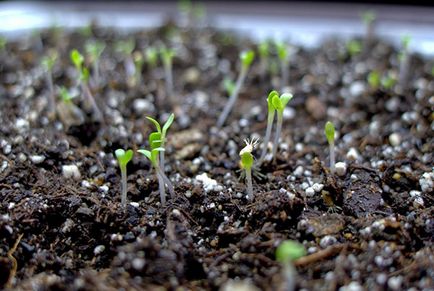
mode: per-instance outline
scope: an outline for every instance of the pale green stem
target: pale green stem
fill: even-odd
[[[222,113],[219,118],[217,123],[217,127],[222,127],[231,111],[234,105],[237,100],[238,96],[247,74],[248,68],[244,66],[242,66],[242,68],[234,89],[231,96],[226,104]]]
[[[335,147],[334,142],[329,144],[330,158],[330,169],[333,174],[335,171]]]
[[[163,177],[157,169],[156,167],[156,174],[158,179],[159,185],[160,198],[162,206],[165,206],[166,202],[166,197],[164,181]]]
[[[48,95],[48,105],[50,114],[51,114],[55,113],[56,109],[56,103],[55,99],[53,81],[52,74],[51,70],[46,72],[46,76],[47,84],[49,90]]]
[[[405,50],[400,61],[399,70],[399,83],[402,89],[406,89],[407,85],[408,76],[410,64],[410,56],[407,50]]]
[[[260,158],[258,162],[258,165],[261,165],[266,155],[269,141],[270,141],[271,136],[272,126],[274,119],[275,112],[276,111],[273,110],[269,111],[267,119],[267,125],[265,137],[263,142],[263,146],[262,151]]]
[[[94,120],[101,122],[103,119],[103,115],[98,106],[95,99],[92,94],[86,82],[82,81],[81,80],[81,85],[82,91],[85,97],[85,98],[90,104],[92,108],[94,118],[96,119]]]
[[[284,59],[281,63],[281,88],[282,90],[287,86],[289,85],[289,81],[288,83],[289,77],[289,63],[288,59]]]
[[[286,287],[284,290],[288,291],[292,291],[295,290],[296,282],[296,277],[297,273],[292,263],[293,262],[288,262],[283,265],[283,270],[282,268],[284,278],[285,278]]]
[[[252,179],[252,175],[251,168],[246,168],[246,173],[247,191],[248,199],[251,200],[253,200],[253,192]]]
[[[174,104],[174,96],[173,83],[172,66],[172,62],[170,61],[168,62],[164,62],[163,66],[164,66],[165,75],[166,93],[168,97],[168,98],[172,105]]]
[[[167,186],[170,194],[173,199],[175,197],[175,193],[173,185],[169,179],[164,173],[164,172],[161,171],[161,168],[158,169],[160,170],[158,170],[163,179],[164,182]]]
[[[121,182],[122,186],[121,199],[121,203],[123,207],[126,207],[127,201],[127,177],[126,173],[127,173],[126,165],[122,165],[120,166],[121,172]]]
[[[272,150],[272,157],[274,162],[276,158],[277,148],[278,150],[279,141],[281,133],[282,126],[283,120],[283,112],[277,112],[277,124],[275,137]]]

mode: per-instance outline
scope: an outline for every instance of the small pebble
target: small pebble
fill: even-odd
[[[45,161],[45,156],[39,155],[32,155],[31,157],[30,155],[30,160],[35,164],[39,164]]]
[[[389,278],[389,280],[387,282],[388,287],[392,290],[401,290],[401,287],[403,279],[401,276],[396,276]]]
[[[364,289],[358,282],[354,281],[349,284],[341,287],[340,286],[339,291],[363,291]]]
[[[365,90],[365,83],[361,81],[357,81],[352,83],[349,89],[349,92],[352,97],[359,97]]]
[[[137,202],[130,202],[129,204],[135,208],[137,208],[141,205]]]
[[[355,161],[360,159],[360,155],[357,150],[353,147],[347,152],[346,157],[346,158],[350,160],[354,160]]]
[[[293,173],[296,177],[301,177],[303,174],[304,170],[302,166],[298,166]]]
[[[334,237],[330,235],[325,235],[320,241],[320,245],[323,249],[336,243],[337,241],[338,240]]]
[[[324,187],[324,185],[319,183],[314,183],[312,186],[313,190],[318,193],[319,192],[321,192]]]
[[[335,170],[337,175],[340,176],[344,176],[346,174],[347,170],[347,164],[344,162],[339,162],[335,164]]]
[[[389,143],[394,147],[395,147],[401,144],[401,136],[397,133],[392,133],[389,137]]]
[[[95,247],[94,250],[94,255],[96,256],[102,253],[103,251],[104,253],[105,247],[104,245],[99,245]]]
[[[71,178],[75,180],[79,180],[81,178],[81,174],[77,166],[75,165],[63,165],[62,168],[62,173],[64,177],[64,178],[68,179]]]
[[[423,175],[419,178],[419,182],[422,192],[427,193],[429,193],[433,191],[434,187],[434,182],[433,184],[434,176],[434,172],[426,172],[422,174]]]
[[[315,191],[312,187],[308,187],[307,189],[306,187],[305,193],[307,197],[313,197],[315,195]]]
[[[132,266],[135,270],[140,271],[142,270],[145,265],[145,259],[141,258],[134,258],[132,262]]]

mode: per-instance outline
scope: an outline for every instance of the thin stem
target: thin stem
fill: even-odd
[[[46,76],[47,76],[46,81],[47,79],[47,85],[49,90],[48,105],[50,114],[55,114],[56,100],[55,102],[54,91],[53,80],[51,71],[47,71]]]
[[[223,111],[218,120],[217,125],[219,127],[223,126],[234,105],[237,100],[239,92],[240,91],[246,77],[247,73],[247,68],[243,66],[241,70],[240,74],[237,80],[236,85],[233,91],[233,92],[225,106]]]
[[[127,201],[127,177],[126,173],[127,171],[126,166],[121,166],[121,180],[122,186],[121,199],[121,203],[123,207],[126,207]]]
[[[270,140],[271,136],[272,126],[274,119],[275,112],[276,111],[272,110],[268,112],[267,125],[265,137],[263,142],[263,146],[262,151],[260,158],[258,162],[258,165],[261,165],[266,155],[267,151],[268,144]]]
[[[166,91],[168,98],[172,104],[173,106],[174,102],[174,98],[173,93],[174,95],[173,86],[172,65],[172,62],[164,62],[165,79]]]
[[[101,122],[103,119],[103,115],[98,106],[95,99],[92,94],[89,87],[86,83],[82,81],[81,84],[82,90],[84,95],[86,99],[90,104],[92,108],[94,115],[95,120]]]
[[[287,85],[288,87],[289,71],[289,64],[288,59],[286,59],[281,62],[281,87],[282,91]]]
[[[283,270],[282,268],[284,279],[285,277],[286,288],[283,289],[287,291],[291,291],[295,290],[296,280],[297,273],[292,263],[293,262],[288,262],[283,265]]]
[[[161,168],[158,169],[160,170],[158,170],[163,179],[164,182],[167,186],[170,194],[173,199],[175,197],[175,193],[173,185],[166,175],[161,170]]]
[[[330,143],[329,145],[330,157],[330,169],[333,174],[335,171],[335,147],[334,143]]]
[[[276,157],[277,150],[281,132],[283,120],[283,112],[277,112],[277,124],[275,138],[273,143],[272,154],[273,162],[275,161]]]
[[[407,50],[406,49],[403,53],[400,63],[399,70],[399,83],[402,89],[406,89],[407,85],[408,74],[409,70],[410,62],[410,58],[409,54]]]
[[[164,181],[163,175],[162,177],[160,170],[159,172],[157,167],[156,169],[156,174],[158,179],[159,185],[160,198],[162,206],[165,206],[166,202],[166,197]]]
[[[251,168],[246,168],[246,174],[247,188],[247,192],[248,198],[249,200],[253,200],[253,192],[252,179],[252,175]]]

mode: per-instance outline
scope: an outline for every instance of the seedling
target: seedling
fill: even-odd
[[[149,159],[156,172],[159,184],[160,199],[163,206],[166,204],[166,200],[165,185],[166,184],[170,193],[172,198],[174,198],[175,194],[173,186],[171,182],[164,173],[161,169],[159,161],[159,153],[166,151],[162,146],[163,140],[162,135],[162,131],[158,131],[156,132],[152,132],[149,136],[149,142],[151,150],[141,149],[137,151],[142,154]]]
[[[132,54],[135,47],[135,43],[134,39],[130,38],[130,39],[119,41],[115,44],[115,50],[123,56],[124,60],[124,68],[126,73],[127,79],[132,78],[134,77],[135,73],[135,67],[133,58]]]
[[[245,170],[246,174],[247,188],[247,195],[249,200],[253,200],[254,196],[253,197],[252,175],[252,167],[254,163],[254,158],[252,154],[253,149],[254,149],[258,142],[258,140],[252,139],[250,142],[247,138],[244,141],[246,145],[240,152],[239,155],[241,159],[241,167]]]
[[[133,53],[133,59],[135,67],[135,72],[134,77],[132,80],[132,85],[134,86],[138,84],[142,83],[142,70],[145,60],[141,52],[137,51]]]
[[[368,48],[371,43],[374,36],[374,31],[376,18],[376,14],[372,11],[366,11],[361,15],[363,23],[364,23],[366,31],[365,40],[365,47]]]
[[[99,68],[100,58],[105,48],[105,44],[103,42],[97,41],[93,41],[91,42],[87,42],[85,45],[85,49],[87,54],[88,54],[93,67],[93,81],[95,82],[96,86],[99,86],[100,82],[100,70]]]
[[[335,171],[335,145],[334,141],[335,137],[335,128],[332,122],[328,121],[327,121],[325,125],[325,133],[327,140],[329,144],[330,158],[330,169],[333,174]]]
[[[359,54],[362,50],[362,46],[360,42],[360,41],[352,39],[352,40],[348,41],[346,46],[348,55],[351,57],[353,57]]]
[[[281,87],[282,91],[288,84],[289,74],[289,53],[287,44],[283,42],[276,42],[277,55],[280,62],[281,74]]]
[[[402,45],[402,49],[399,55],[399,59],[400,63],[399,68],[399,83],[402,89],[404,89],[407,87],[408,77],[410,64],[411,58],[410,60],[409,45],[411,41],[411,37],[408,35],[402,37],[401,41]]]
[[[115,151],[115,155],[118,161],[121,172],[122,193],[121,194],[121,203],[123,207],[126,207],[127,199],[127,166],[128,162],[130,162],[133,156],[133,151],[130,149],[126,151],[122,149],[118,149]]]
[[[85,120],[85,116],[82,110],[78,107],[72,102],[73,96],[70,95],[65,87],[61,87],[59,91],[61,100],[57,105],[57,109],[58,115],[65,127],[68,128],[71,126],[83,124]]]
[[[158,51],[156,48],[152,47],[148,47],[145,51],[145,58],[149,71],[152,71],[157,66],[158,56]]]
[[[306,251],[303,245],[296,241],[290,240],[283,241],[277,248],[275,255],[277,261],[282,265],[282,269],[283,273],[286,283],[285,290],[291,290],[289,291],[295,290],[296,280],[297,273],[292,262],[306,255]]]
[[[54,118],[54,117],[56,110],[56,105],[53,80],[52,74],[52,70],[57,60],[58,56],[57,52],[55,51],[50,51],[48,55],[44,56],[41,61],[41,65],[42,65],[45,71],[46,79],[47,86],[49,90],[48,95],[48,110],[50,118]]]
[[[389,73],[381,78],[381,84],[386,90],[390,90],[394,87],[397,82],[396,74],[389,72]]]
[[[103,115],[98,106],[95,99],[92,94],[89,87],[88,83],[89,79],[89,72],[87,68],[83,66],[84,58],[77,49],[71,50],[70,57],[72,62],[76,68],[79,74],[79,83],[81,87],[83,95],[90,105],[92,109],[95,120],[101,122],[103,119]]]
[[[228,95],[231,96],[233,93],[235,89],[235,84],[231,79],[227,78],[226,77],[223,81],[223,86]]]
[[[376,70],[369,72],[367,79],[369,84],[372,89],[376,90],[381,84],[381,80],[380,73]]]
[[[266,132],[263,144],[262,152],[259,160],[258,162],[259,166],[263,161],[266,155],[267,151],[267,147],[270,141],[272,129],[272,127],[274,120],[275,112],[276,110],[272,102],[273,97],[279,95],[277,91],[271,91],[268,96],[267,99],[268,112],[267,119],[267,125]]]
[[[163,45],[160,49],[160,55],[163,65],[165,74],[166,88],[166,93],[170,100],[173,105],[174,103],[173,81],[172,70],[173,62],[173,58],[175,55],[174,49],[170,49],[164,46]]]
[[[154,124],[156,128],[157,132],[160,136],[160,147],[164,148],[166,139],[167,132],[169,128],[173,122],[175,117],[173,113],[171,113],[162,128],[161,127],[158,121],[157,121],[151,117],[145,117]],[[165,158],[164,151],[160,151],[160,163],[163,174],[164,173],[165,165]]]
[[[260,42],[258,46],[258,50],[260,59],[260,72],[261,80],[264,80],[266,75],[269,64],[269,59],[270,51],[269,44],[268,40],[264,40]]]
[[[235,87],[226,104],[222,113],[219,118],[217,122],[217,126],[220,127],[224,124],[234,105],[237,100],[239,92],[245,80],[248,71],[254,59],[255,55],[253,51],[250,50],[246,51],[240,52],[241,70],[237,80]]]
[[[272,98],[271,99],[272,104],[275,109],[277,113],[277,124],[274,142],[273,144],[272,155],[273,161],[275,161],[278,144],[280,138],[283,121],[283,113],[285,108],[287,104],[293,97],[294,96],[290,93],[285,93],[280,96],[280,98],[277,94],[273,94]]]

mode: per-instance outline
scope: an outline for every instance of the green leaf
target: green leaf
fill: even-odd
[[[362,45],[360,41],[356,40],[350,40],[347,44],[347,51],[350,56],[354,56],[358,54],[362,51]]]
[[[287,45],[283,42],[276,42],[275,44],[276,46],[278,58],[282,61],[286,60],[288,57],[288,49]]]
[[[371,88],[375,89],[379,87],[381,82],[380,75],[380,73],[378,71],[374,70],[369,73],[367,79],[369,84]]]
[[[152,122],[155,126],[157,130],[157,131],[161,133],[161,127],[158,121],[156,120],[151,117],[148,116],[145,118]]]
[[[248,68],[250,66],[254,59],[255,55],[254,51],[250,50],[246,51],[244,51],[240,53],[240,57],[243,67]]]
[[[280,98],[281,102],[284,108],[287,104],[293,97],[294,96],[290,93],[285,93],[280,96]]]
[[[120,53],[122,53],[127,56],[131,55],[135,47],[135,42],[133,38],[128,38],[130,39],[119,41],[117,42],[115,46],[115,50]]]
[[[71,101],[73,98],[69,93],[67,89],[66,88],[62,86],[59,91],[62,101],[66,103],[71,102]]]
[[[160,132],[152,132],[149,136],[149,142],[151,149],[159,148],[161,146],[162,142],[162,137]]]
[[[262,58],[264,58],[268,57],[269,53],[269,44],[267,40],[263,40],[258,46],[258,50],[259,54]]]
[[[97,41],[93,41],[91,42],[86,42],[85,46],[85,50],[87,54],[91,56],[93,62],[99,59],[101,55],[105,48],[105,44],[103,42]]]
[[[368,25],[374,21],[375,21],[376,17],[376,16],[375,12],[371,11],[364,11],[366,12],[362,13],[361,18],[362,16],[362,21],[367,25]]]
[[[118,161],[121,166],[126,166],[129,161],[131,161],[131,160],[133,156],[133,151],[130,149],[126,151],[125,151],[122,149],[117,149],[115,152],[116,158],[117,156]]]
[[[306,250],[304,246],[298,242],[296,241],[290,240],[286,240],[281,243],[277,248],[275,254],[276,260],[283,264],[286,264],[293,261],[306,255]]]
[[[275,110],[276,108],[274,106],[272,101],[274,96],[279,96],[279,93],[276,91],[274,90],[270,92],[267,98],[268,108],[269,112],[271,110]]]
[[[327,122],[325,125],[325,134],[329,144],[330,144],[334,143],[335,133],[335,128],[332,122],[328,121]]]
[[[273,95],[272,98],[272,104],[274,108],[278,111],[283,111],[284,107],[281,100],[280,99],[278,95]]]
[[[146,49],[145,54],[146,60],[151,67],[155,67],[157,65],[158,55],[158,51],[157,49],[153,47],[150,47]]]
[[[41,61],[41,65],[48,71],[51,71],[54,65],[55,64],[58,57],[58,55],[56,51],[51,51],[48,55],[44,56]]]
[[[172,60],[175,55],[175,53],[173,49],[170,49],[164,46],[163,45],[160,49],[160,55],[162,60],[166,65],[171,64]]]
[[[168,118],[164,125],[163,124],[162,133],[162,137],[165,138],[167,131],[172,124],[174,120],[175,116],[174,113],[171,113]]]
[[[403,50],[407,50],[411,41],[411,36],[409,35],[404,35],[401,39]]]
[[[72,62],[79,71],[81,71],[82,63],[83,65],[84,58],[77,49],[73,49],[70,54],[70,57]]]
[[[232,95],[235,89],[235,85],[236,86],[234,82],[230,79],[226,77],[223,81],[223,86],[226,91],[230,97]]]
[[[254,160],[253,155],[249,152],[243,152],[245,153],[241,154],[241,164],[244,169],[248,169],[252,167],[254,162]]]
[[[141,149],[137,150],[137,152],[143,154],[145,156],[152,162],[152,156],[151,151],[149,151],[144,149]]]
[[[88,69],[86,68],[82,68],[80,76],[80,79],[86,82],[89,80],[90,74]]]

